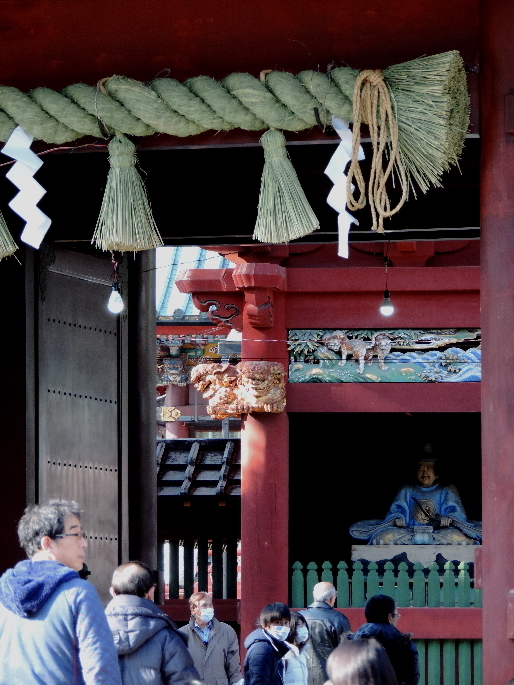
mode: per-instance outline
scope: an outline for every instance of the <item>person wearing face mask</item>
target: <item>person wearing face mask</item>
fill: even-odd
[[[286,641],[290,635],[291,614],[288,607],[282,603],[277,602],[265,606],[260,615],[259,622],[261,627],[255,630],[247,636],[244,644],[247,652],[243,670],[244,674],[244,685],[283,685],[283,674],[282,659],[291,647]]]
[[[207,593],[202,591],[193,594],[189,599],[191,618],[189,624],[179,629],[187,638],[189,651],[202,681],[207,685],[236,685],[241,679],[239,647],[236,633],[232,627],[217,620],[214,616],[214,610],[211,596]]]
[[[306,621],[300,613],[292,612],[290,625],[291,631],[287,641],[290,648],[286,655],[283,658],[283,681],[284,685],[307,685],[308,673],[308,659],[305,650],[306,643],[309,639],[309,632]]]

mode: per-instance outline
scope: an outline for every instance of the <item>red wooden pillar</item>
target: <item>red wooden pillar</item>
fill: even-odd
[[[483,610],[484,682],[488,685],[505,685],[514,675],[514,641],[508,637],[507,594],[514,586],[514,384],[512,380],[514,364],[514,264],[514,93],[514,3],[510,0],[482,0],[481,7],[481,121],[483,142],[481,176],[482,280],[481,294],[483,342],[482,411],[483,433]]]
[[[288,419],[286,413],[276,414],[254,413],[245,417],[241,437],[242,469],[241,533],[242,543],[242,569],[241,636],[243,640],[255,627],[255,622],[263,606],[274,601],[288,602],[288,509],[289,489],[288,466]],[[277,265],[253,263],[236,266],[234,273],[234,283],[245,292],[242,355],[243,360],[281,361],[287,370],[287,354],[285,316],[285,269]]]
[[[242,467],[241,535],[242,542],[241,585],[241,636],[243,640],[255,627],[255,622],[264,606],[274,601],[288,602],[288,421],[287,414],[254,414],[246,415],[241,435]]]
[[[188,386],[182,386],[168,385],[166,389],[166,406],[182,407],[189,404],[188,394],[189,390]],[[166,439],[185,438],[189,438],[189,428],[180,420],[178,421],[166,421]]]

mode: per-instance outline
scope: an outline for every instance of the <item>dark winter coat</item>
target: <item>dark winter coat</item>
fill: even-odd
[[[236,633],[232,627],[213,618],[208,644],[204,644],[203,640],[194,628],[194,617],[188,625],[179,629],[186,636],[188,648],[201,679],[205,685],[235,685],[241,679],[239,647]]]
[[[388,623],[366,623],[357,630],[350,639],[374,638],[385,648],[397,677],[399,685],[417,685],[419,680],[419,673],[418,652],[415,645],[407,634],[402,633],[394,626]]]
[[[289,645],[281,641],[277,640],[267,632],[260,628],[251,633],[246,639],[244,643],[247,653],[243,668],[245,685],[282,685],[281,660],[289,650]]]
[[[308,685],[323,685],[328,679],[326,668],[326,662],[330,654],[351,631],[349,620],[345,615],[331,607],[328,603],[315,601],[305,610],[300,612],[308,624],[310,640],[306,644],[306,654],[309,660],[309,668]]]
[[[171,683],[175,685],[191,685],[200,681],[199,677],[185,643],[185,638],[175,628],[168,616],[151,601],[132,595],[117,595],[108,605],[105,611],[117,651],[123,685],[167,685]]]

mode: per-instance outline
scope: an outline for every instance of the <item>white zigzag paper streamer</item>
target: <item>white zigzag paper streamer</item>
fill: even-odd
[[[341,139],[341,141],[326,168],[325,173],[334,184],[332,189],[327,198],[327,203],[339,213],[338,221],[339,239],[338,255],[344,258],[348,258],[348,234],[352,223],[360,224],[346,209],[346,189],[347,177],[345,169],[351,157],[352,143],[352,133],[347,122],[337,117],[332,117],[332,125]],[[365,157],[363,149],[359,145],[358,159],[361,160]]]
[[[51,219],[36,206],[47,191],[33,178],[36,171],[42,166],[43,162],[30,148],[34,138],[19,126],[12,133],[2,150],[3,154],[17,161],[5,176],[21,190],[8,205],[26,221],[26,225],[20,237],[22,241],[38,249],[51,224]]]

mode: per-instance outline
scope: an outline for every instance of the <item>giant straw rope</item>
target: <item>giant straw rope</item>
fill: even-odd
[[[332,69],[326,74],[310,70],[295,74],[265,70],[258,79],[247,73],[233,73],[219,82],[207,76],[198,76],[181,83],[171,78],[157,78],[146,84],[119,75],[103,79],[95,86],[74,84],[59,92],[43,87],[24,93],[14,87],[0,86],[0,140],[5,141],[18,126],[35,139],[58,145],[86,136],[107,138],[133,145],[124,136],[147,136],[158,132],[180,137],[196,135],[208,130],[225,131],[236,128],[252,131],[275,129],[296,132],[319,125],[328,126],[334,117],[354,122],[354,142],[347,188],[347,201],[350,209],[361,209],[366,203],[364,178],[357,161],[361,123],[369,125],[373,154],[368,192],[374,230],[383,231],[383,219],[398,211],[408,196],[409,188],[419,187],[424,193],[431,185],[440,186],[442,173],[458,162],[469,122],[469,100],[463,63],[458,51],[451,51],[392,66],[383,71],[367,70],[362,72],[346,67]],[[270,153],[268,174],[264,173],[259,210],[262,224],[254,237],[274,242],[283,242],[310,232],[317,227],[317,221],[303,195],[284,149],[279,155]],[[403,195],[395,207],[391,208],[385,184],[396,171]],[[276,235],[275,224],[285,224],[282,211],[277,219],[274,209],[279,196],[293,227]],[[283,136],[274,131],[272,148],[286,145]],[[112,211],[107,215],[108,241],[112,239]],[[352,182],[355,178],[360,197],[354,198]],[[136,240],[132,249],[148,249]],[[112,164],[113,180],[116,175],[119,164]],[[140,203],[144,204],[144,191],[138,191]],[[137,183],[124,179],[133,191]],[[116,208],[120,192],[113,192]]]
[[[181,83],[171,78],[158,78],[146,84],[119,75],[102,80],[102,88],[81,84],[74,84],[59,92],[43,87],[24,93],[13,87],[0,86],[0,140],[6,140],[18,124],[36,139],[55,144],[62,144],[84,136],[104,137],[98,120],[108,129],[133,136],[147,136],[157,132],[183,137],[195,135],[210,129],[222,131],[238,128],[253,131],[274,128],[290,131],[299,131],[316,126],[315,108],[328,124],[332,114],[348,119],[352,118],[352,92],[357,72],[346,67],[330,71],[330,76],[314,71],[305,71],[295,75],[285,72],[274,71],[267,74],[265,83],[247,73],[234,73],[219,82],[207,76],[198,76]]]
[[[101,87],[79,84],[70,85],[60,92],[40,86],[26,94],[13,87],[0,86],[0,140],[5,141],[18,124],[37,140],[60,145],[84,136],[105,137],[105,133],[122,133],[139,137],[159,132],[181,137],[195,135],[210,129],[220,131],[238,128],[255,131],[273,128],[289,131],[301,131],[315,126],[318,120],[328,125],[333,115],[352,122],[354,87],[359,71],[341,66],[325,73],[309,70],[295,74],[273,70],[265,75],[264,82],[246,73],[234,73],[219,81],[206,76],[198,76],[181,83],[171,78],[158,78],[146,84],[119,75],[104,79]],[[421,58],[387,68],[382,73],[389,92],[398,126],[398,148],[409,182],[415,181],[424,193],[430,185],[439,185],[442,172],[458,162],[469,121],[469,101],[463,64],[458,51],[449,52]]]

